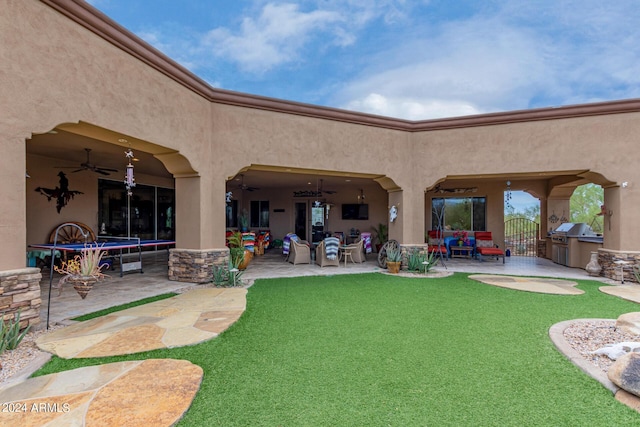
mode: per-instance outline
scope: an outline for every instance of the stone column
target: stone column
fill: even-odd
[[[170,251],[169,266],[169,280],[197,283],[205,283],[211,281],[213,265],[227,266],[229,252],[225,245],[225,182],[223,177],[213,177],[211,173],[204,176],[188,176],[184,177],[176,176],[176,248]]]
[[[22,328],[31,325],[32,327],[40,323],[41,294],[40,285],[41,274],[39,268],[21,268],[23,269],[9,270],[0,272],[0,311],[3,320],[14,319],[18,311],[20,311],[20,321]]]
[[[637,282],[634,272],[634,265],[640,264],[640,252],[637,245],[640,240],[640,227],[636,212],[640,196],[633,186],[622,188],[617,186],[604,188],[604,202],[606,209],[604,217],[604,247],[598,250],[598,263],[603,267],[600,275],[615,280],[620,280],[619,274],[622,270],[624,281]]]

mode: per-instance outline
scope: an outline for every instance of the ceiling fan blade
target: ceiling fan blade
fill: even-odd
[[[106,176],[110,175],[110,173],[105,171],[105,170],[98,168],[97,168],[93,171],[99,174],[105,175]]]
[[[77,169],[73,171],[71,172],[73,173],[80,172],[86,170],[86,168],[79,168],[81,169]]]
[[[101,167],[96,167],[96,169],[98,169],[102,171],[113,172],[118,172],[118,169],[107,168]]]

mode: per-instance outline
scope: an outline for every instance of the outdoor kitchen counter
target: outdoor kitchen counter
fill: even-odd
[[[580,242],[595,243],[603,244],[603,237],[601,236],[596,236],[594,237],[582,237],[578,238],[579,243]]]
[[[579,265],[573,267],[579,267],[584,269],[591,260],[591,252],[598,252],[598,248],[602,248],[602,237],[580,237],[577,239],[578,243],[577,246],[580,257]]]

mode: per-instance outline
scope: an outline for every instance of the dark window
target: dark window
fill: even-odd
[[[486,198],[482,197],[474,197],[472,198],[436,198],[432,199],[432,230],[438,227],[438,214],[443,213],[442,224],[444,229],[455,230],[486,231]]]
[[[260,228],[269,228],[269,201],[251,201],[250,206],[250,226]]]

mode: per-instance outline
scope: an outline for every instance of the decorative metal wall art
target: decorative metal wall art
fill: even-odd
[[[294,191],[293,193],[293,197],[309,197],[309,198],[313,197],[318,198],[322,197],[322,192],[320,191],[306,190],[302,191]]]
[[[59,178],[59,185],[53,189],[38,187],[34,190],[47,197],[48,201],[50,201],[55,198],[56,200],[56,205],[57,213],[60,213],[61,209],[72,199],[79,194],[83,194],[81,191],[69,190],[69,182],[64,173],[61,170],[58,174]]]

